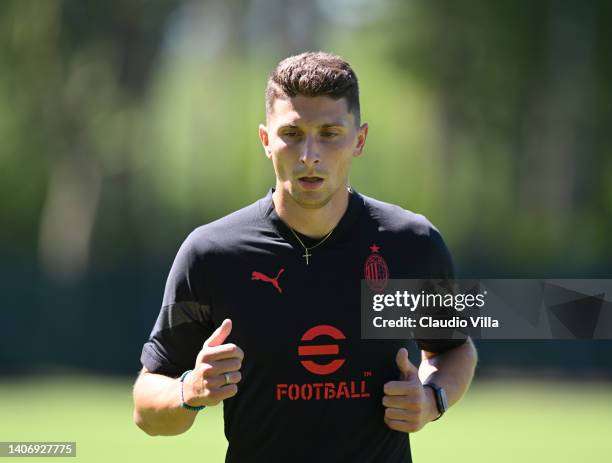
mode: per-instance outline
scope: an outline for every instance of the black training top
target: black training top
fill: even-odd
[[[161,312],[141,355],[142,364],[152,372],[174,377],[192,368],[203,343],[226,317],[232,319],[233,329],[227,340],[241,347],[245,353],[237,395],[224,401],[225,434],[229,442],[226,462],[246,463],[253,462],[372,462],[411,462],[409,440],[406,434],[392,430],[384,424],[383,384],[400,376],[394,359],[399,348],[408,346],[407,340],[361,340],[360,335],[360,287],[362,278],[376,286],[388,278],[453,278],[451,257],[439,233],[425,217],[351,191],[347,210],[330,237],[321,245],[313,249],[307,266],[303,248],[274,210],[271,190],[265,197],[242,209],[193,231],[181,246],[168,277]],[[419,348],[440,353],[463,341],[419,341]]]

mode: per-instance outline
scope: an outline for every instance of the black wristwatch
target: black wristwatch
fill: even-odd
[[[436,400],[436,403],[439,414],[437,418],[434,419],[434,421],[440,418],[449,408],[448,403],[447,397],[444,389],[434,383],[430,382],[423,385],[424,387],[427,386],[433,389]]]

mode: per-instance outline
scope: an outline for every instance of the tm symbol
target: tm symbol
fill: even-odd
[[[364,377],[370,377],[372,376],[372,372],[370,371],[364,371],[363,374]]]

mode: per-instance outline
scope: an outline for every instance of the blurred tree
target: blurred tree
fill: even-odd
[[[4,36],[1,40],[3,63],[10,72],[5,74],[3,93],[20,118],[7,129],[21,135],[28,134],[31,140],[9,146],[5,162],[28,156],[36,166],[29,167],[46,187],[46,193],[42,195],[39,186],[18,198],[26,211],[42,210],[39,228],[40,258],[49,275],[60,280],[72,280],[79,277],[87,267],[92,233],[103,186],[109,184],[108,176],[130,175],[126,168],[128,132],[134,128],[131,111],[140,104],[148,86],[163,36],[165,22],[178,3],[161,0],[117,0],[105,2],[83,2],[76,0],[22,0],[1,3]],[[3,186],[5,198],[16,199],[8,192],[21,190],[20,186],[27,183],[27,175],[12,175]],[[29,235],[38,216],[32,213],[23,223],[24,229],[11,228],[10,232],[24,232]],[[129,204],[120,203],[114,212],[119,220],[129,220]],[[115,130],[103,130],[111,117],[118,117],[123,127],[114,126]],[[113,181],[113,188],[126,188],[126,181]]]
[[[383,2],[363,15],[363,0],[307,1],[129,1],[18,0],[0,3],[0,132],[3,142],[0,156],[2,225],[0,235],[7,252],[28,261],[37,242],[38,253],[49,274],[68,281],[83,274],[94,250],[97,263],[123,255],[145,255],[172,236],[171,245],[190,227],[242,205],[270,183],[269,166],[253,154],[258,150],[255,128],[262,116],[265,75],[280,57],[309,48],[333,49],[332,34],[345,37],[348,57],[358,64],[368,112],[376,123],[368,146],[387,152],[383,160],[367,156],[361,162],[367,172],[376,166],[379,176],[361,175],[371,191],[384,190],[384,197],[393,201],[411,194],[415,204],[438,222],[457,248],[462,261],[484,266],[534,268],[563,264],[578,269],[607,268],[612,260],[608,237],[612,228],[611,94],[609,2],[536,1]],[[439,116],[432,125],[424,111]],[[405,171],[396,167],[409,162]]]
[[[506,244],[495,249],[502,262],[513,262],[524,267],[572,261],[577,267],[604,255],[610,257],[609,234],[612,229],[609,188],[612,178],[610,167],[610,134],[601,131],[602,124],[609,126],[611,101],[608,82],[610,78],[610,37],[606,21],[610,19],[610,3],[605,1],[504,1],[466,0],[459,2],[397,2],[393,40],[388,55],[400,70],[417,76],[437,96],[440,116],[440,154],[445,160],[440,182],[441,200],[445,205],[451,198],[460,205],[454,211],[463,217],[449,218],[449,225],[470,247],[470,253],[482,259],[491,259],[492,246],[482,254],[482,242],[494,246],[493,237]],[[463,206],[478,203],[476,209]]]

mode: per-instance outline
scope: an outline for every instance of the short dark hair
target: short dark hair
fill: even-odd
[[[360,125],[360,109],[358,83],[357,76],[348,62],[338,56],[319,51],[320,52],[308,52],[288,57],[280,62],[269,77],[266,89],[266,114],[270,115],[275,99],[280,98],[294,97],[298,95],[313,97],[318,96],[327,96],[337,100],[341,98],[346,98],[348,111],[354,113],[356,124]]]

